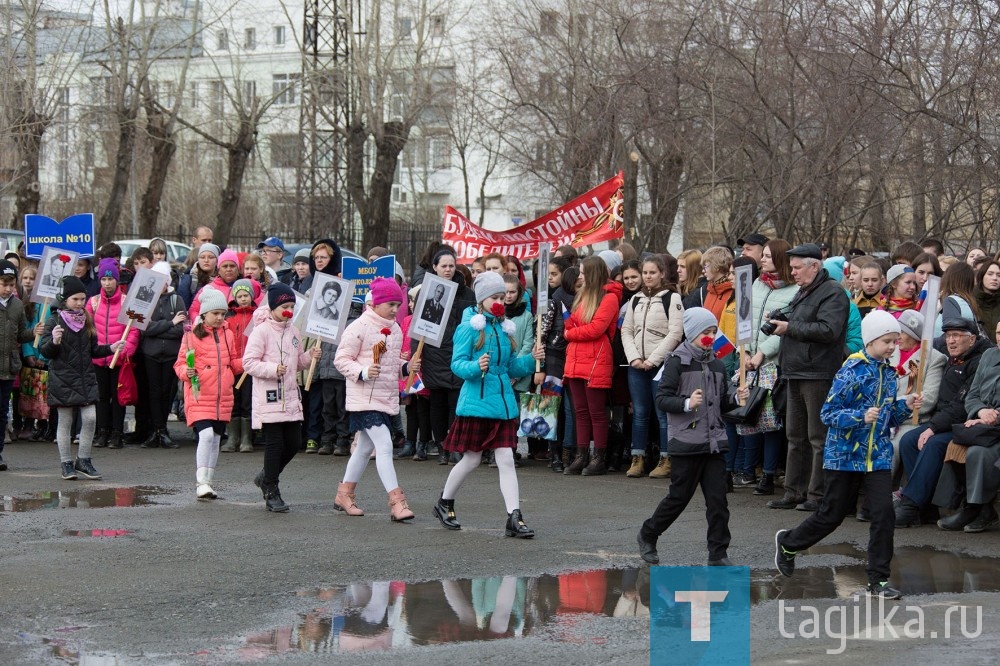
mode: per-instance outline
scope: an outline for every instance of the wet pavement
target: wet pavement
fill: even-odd
[[[648,664],[648,567],[640,567],[634,544],[635,529],[666,491],[665,483],[647,479],[563,477],[530,463],[518,471],[526,521],[539,534],[532,542],[503,538],[503,511],[495,470],[479,469],[467,482],[455,504],[464,529],[443,531],[429,510],[449,469],[429,463],[396,462],[397,473],[418,518],[410,525],[390,524],[385,494],[371,464],[357,490],[365,518],[348,518],[332,510],[332,498],[346,459],[300,455],[289,466],[281,487],[292,512],[269,515],[250,481],[261,465],[261,453],[222,455],[216,488],[225,499],[207,504],[194,499],[194,446],[184,441],[181,450],[100,451],[103,483],[59,481],[53,446],[9,444],[3,455],[13,467],[0,475],[0,627],[0,664],[225,664],[232,663],[467,664],[477,662],[532,664]],[[867,525],[848,521],[826,543],[800,554],[794,578],[778,578],[773,569],[773,530],[802,521],[802,513],[765,510],[760,499],[739,491],[730,497],[733,560],[751,567],[753,663],[825,663],[824,643],[784,639],[777,631],[778,603],[846,604],[864,586]],[[952,663],[994,663],[1000,642],[1000,531],[974,535],[943,533],[932,526],[897,531],[892,582],[906,594],[904,601],[931,609],[952,602],[983,604],[986,630],[975,643],[909,641],[904,651],[890,641],[859,642],[852,656],[887,664],[940,663],[942,650],[953,652]],[[664,564],[704,565],[704,505],[698,497],[658,544]]]

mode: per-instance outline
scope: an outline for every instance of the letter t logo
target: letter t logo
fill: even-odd
[[[702,642],[711,640],[711,602],[723,602],[728,597],[728,591],[712,591],[679,590],[675,592],[675,601],[691,603],[691,641],[698,641]]]

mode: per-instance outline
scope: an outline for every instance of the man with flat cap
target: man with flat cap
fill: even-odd
[[[749,257],[756,263],[759,269],[761,263],[764,246],[768,243],[769,239],[764,235],[757,233],[753,233],[737,240],[737,244],[741,249],[741,256]]]
[[[787,380],[787,402],[785,420],[788,443],[784,497],[768,502],[770,508],[815,511],[824,494],[823,453],[827,429],[820,419],[820,414],[835,377],[847,354],[845,345],[849,312],[849,301],[846,291],[823,267],[820,248],[814,243],[798,245],[787,252],[793,279],[800,289],[785,310],[787,321],[770,319],[775,326],[775,334],[781,336],[778,363],[781,376]]]

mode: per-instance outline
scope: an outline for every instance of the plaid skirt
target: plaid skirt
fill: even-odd
[[[503,420],[456,416],[442,445],[446,451],[459,453],[470,452],[478,452],[503,448],[516,448],[518,419]]]

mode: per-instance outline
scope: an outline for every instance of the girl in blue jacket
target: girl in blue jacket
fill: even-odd
[[[454,421],[442,446],[448,451],[465,454],[450,472],[440,497],[433,510],[445,529],[460,530],[454,509],[454,498],[469,474],[480,466],[483,450],[492,450],[499,473],[501,490],[508,515],[505,531],[506,537],[531,538],[535,533],[525,525],[519,506],[519,491],[514,462],[519,406],[510,380],[532,375],[536,359],[544,360],[544,351],[536,345],[531,355],[516,356],[517,346],[513,336],[515,329],[513,321],[505,319],[503,302],[506,288],[503,277],[499,273],[483,272],[473,284],[478,305],[468,310],[456,332],[451,367],[452,372],[463,381]]]

